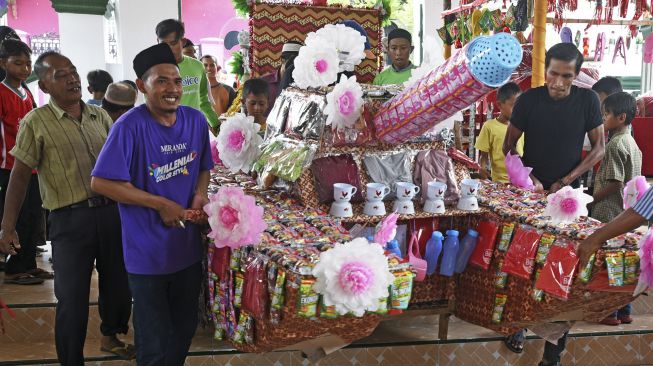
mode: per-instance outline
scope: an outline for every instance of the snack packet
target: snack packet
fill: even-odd
[[[404,271],[402,272],[397,272],[393,273],[395,277],[390,289],[391,303],[391,308],[394,309],[403,310],[407,309],[410,299],[412,291],[413,281],[413,273],[409,271]]]
[[[537,252],[536,259],[536,263],[540,264],[544,264],[545,262],[551,246],[555,240],[555,235],[548,233],[544,233],[541,238]]]
[[[313,279],[302,279],[300,283],[299,289],[298,304],[298,315],[302,317],[306,317],[308,318],[315,317],[317,313],[317,308],[319,296],[314,290],[313,287],[315,280]]]
[[[515,231],[513,239],[504,260],[502,271],[522,278],[529,279],[534,269],[536,254],[541,235],[536,229],[521,224]]]
[[[587,265],[583,268],[581,270],[579,274],[579,277],[582,283],[587,283],[590,281],[591,277],[596,254],[594,252],[589,258]]]
[[[539,278],[535,285],[537,288],[541,289],[551,296],[564,300],[568,299],[576,269],[579,261],[573,242],[566,239],[558,239],[551,248],[546,261]]]
[[[515,223],[511,222],[505,222],[502,226],[502,228],[500,240],[497,249],[504,252],[507,251],[510,244],[513,232],[515,228]]]
[[[501,289],[505,288],[506,284],[507,284],[508,274],[502,270],[503,264],[505,263],[501,259],[498,263],[498,268],[496,273],[495,282],[495,287]]]
[[[629,285],[636,284],[638,280],[638,276],[639,256],[637,252],[633,251],[626,251],[624,259],[624,271],[625,269],[624,278],[624,284]]]
[[[507,300],[508,296],[503,294],[496,294],[493,312],[492,315],[492,322],[496,324],[500,323],[502,320],[503,314]]]
[[[624,285],[624,255],[623,251],[619,250],[618,251],[606,252],[605,257],[606,265],[607,265],[609,285],[617,287]]]

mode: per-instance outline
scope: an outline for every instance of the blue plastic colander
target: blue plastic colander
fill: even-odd
[[[522,47],[515,37],[507,33],[499,33],[491,36],[480,36],[476,38],[469,44],[466,55],[469,61],[470,70],[476,79],[486,85],[492,87],[498,87],[507,82],[510,78],[512,73],[521,62],[522,58]]]

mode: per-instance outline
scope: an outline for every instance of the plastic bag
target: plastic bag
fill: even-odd
[[[225,279],[228,272],[230,268],[231,251],[229,247],[224,247],[220,248],[214,248],[213,255],[211,263],[211,269],[213,273],[217,275],[220,280]]]
[[[309,166],[317,146],[308,143],[300,142],[282,137],[278,137],[271,141],[261,149],[261,155],[254,164],[252,169],[257,172],[259,176],[263,177],[269,174],[289,182],[293,182],[297,180],[305,169]],[[269,188],[273,182],[264,179],[263,188]]]
[[[498,226],[497,222],[485,220],[479,223],[476,229],[479,235],[477,244],[469,262],[486,270],[490,268],[492,258],[496,242],[496,238],[498,233]]]
[[[353,196],[351,202],[355,203],[363,200],[361,192],[362,192],[359,174],[359,169],[351,154],[344,154],[340,155],[330,156],[319,158],[314,160],[310,168],[315,180],[315,185],[320,203],[328,203],[333,201],[333,183],[347,183],[357,188],[357,192]]]
[[[529,279],[534,269],[535,263],[535,259],[541,234],[535,228],[524,226],[520,226],[516,230],[511,244],[504,260],[503,271],[522,278]]]
[[[505,165],[508,176],[511,183],[516,186],[521,188],[528,189],[533,189],[534,185],[532,179],[530,178],[530,174],[533,168],[524,166],[522,161],[519,155],[508,153],[505,158]]]
[[[551,296],[564,300],[568,299],[576,269],[579,261],[573,242],[566,239],[560,239],[551,247],[546,261],[539,278],[535,285],[535,287],[544,291]]]
[[[264,317],[268,314],[266,310],[269,298],[268,297],[267,274],[264,261],[260,258],[257,257],[246,265],[244,279],[244,287],[242,297],[242,309],[250,313],[255,318],[260,318]]]

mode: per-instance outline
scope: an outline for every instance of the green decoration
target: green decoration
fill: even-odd
[[[234,8],[237,15],[244,18],[248,18],[249,16],[250,6],[249,8],[248,0],[231,0]]]
[[[230,68],[230,73],[234,74],[240,78],[244,75],[244,59],[241,51],[237,51],[232,54],[232,57],[228,64]]]
[[[382,25],[384,26],[391,25],[392,7],[393,0],[380,0],[383,10],[382,21]]]

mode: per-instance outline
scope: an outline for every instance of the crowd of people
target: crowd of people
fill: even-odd
[[[59,361],[64,365],[83,365],[83,351],[88,321],[90,281],[93,269],[98,272],[101,349],[125,359],[136,358],[139,365],[183,364],[197,326],[203,250],[198,227],[186,221],[185,208],[200,208],[208,202],[207,191],[212,162],[209,139],[219,131],[220,117],[235,105],[265,131],[266,117],[280,92],[292,84],[292,69],[302,43],[292,39],[282,46],[282,66],[273,73],[244,81],[239,92],[219,80],[220,66],[212,55],[197,56],[195,45],[185,37],[184,24],[169,18],[159,23],[154,30],[158,43],[140,52],[132,61],[136,79],[116,82],[106,70],[93,70],[86,75],[91,98],[84,103],[80,77],[72,59],[53,51],[42,53],[32,65],[30,48],[9,28],[0,28],[0,65],[3,73],[0,88],[0,117],[2,125],[0,180],[0,252],[9,255],[4,267],[6,284],[37,285],[54,278],[56,304],[55,341]],[[531,177],[537,191],[555,192],[565,186],[579,187],[579,178],[601,162],[594,184],[591,216],[609,224],[586,239],[578,249],[583,262],[608,239],[643,224],[653,216],[653,191],[649,191],[635,207],[623,212],[622,188],[627,181],[641,173],[642,155],[631,135],[630,125],[636,113],[635,98],[622,91],[618,79],[607,77],[596,83],[593,91],[571,85],[584,63],[582,55],[573,44],[560,43],[546,52],[546,85],[522,92],[518,85],[510,82],[497,90],[498,118],[485,122],[475,146],[480,152],[481,177],[508,182],[504,160],[508,152],[521,155],[525,165],[533,168]],[[395,29],[387,35],[387,49],[390,65],[374,79],[374,85],[401,84],[411,77],[412,36],[407,30]],[[53,273],[36,267],[37,245],[45,242],[46,231],[52,246]],[[547,342],[541,365],[559,365],[567,334],[555,344]],[[48,104],[38,107],[25,82],[35,72],[40,90],[50,97]],[[506,338],[505,343],[513,352],[523,352],[525,329]],[[632,323],[629,306],[606,318],[605,324]],[[126,334],[132,311],[136,346],[124,343],[117,335]],[[344,22],[365,36],[365,30],[353,21]],[[591,146],[583,158],[583,144],[587,135]],[[137,106],[140,92],[146,102]]]

